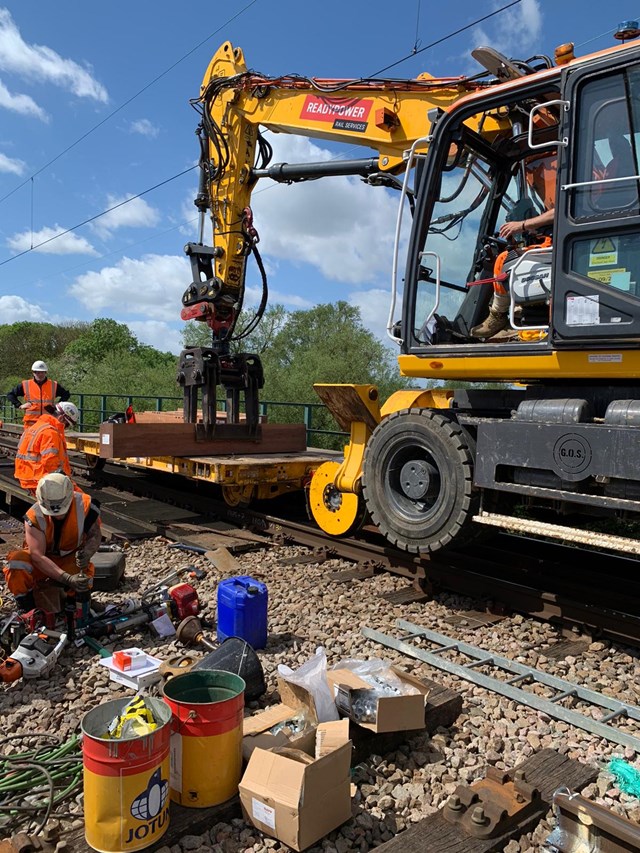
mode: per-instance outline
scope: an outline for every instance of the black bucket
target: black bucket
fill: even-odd
[[[194,665],[191,671],[202,670],[221,670],[239,675],[246,682],[245,698],[250,701],[257,698],[266,692],[264,673],[260,661],[252,646],[243,639],[238,637],[229,637],[214,651],[209,653]]]

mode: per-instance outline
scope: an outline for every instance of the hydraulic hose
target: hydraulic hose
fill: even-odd
[[[58,805],[79,790],[82,784],[82,758],[80,748],[80,739],[76,734],[63,743],[57,736],[48,734],[17,734],[0,739],[0,825],[2,829],[29,831],[36,833],[41,831]],[[22,740],[41,740],[41,744],[20,752],[7,754],[4,749],[9,743]]]

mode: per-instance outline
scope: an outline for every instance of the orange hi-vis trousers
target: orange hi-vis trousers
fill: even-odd
[[[26,549],[11,551],[7,556],[6,566],[3,570],[8,589],[15,596],[23,595],[46,583],[51,583],[51,580],[33,565],[30,552]],[[64,556],[53,556],[47,555],[61,570],[73,575],[81,572],[75,562],[75,553]],[[95,571],[95,566],[91,563],[83,571],[89,578],[93,578]]]

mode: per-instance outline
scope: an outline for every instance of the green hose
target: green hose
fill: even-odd
[[[57,736],[46,734],[17,734],[0,739],[0,828],[4,829],[28,831],[38,833],[46,824],[57,806],[72,795],[81,787],[83,766],[80,748],[80,739],[76,734],[63,743]],[[22,752],[6,754],[2,750],[9,743],[20,740],[43,741],[39,746],[34,746]]]

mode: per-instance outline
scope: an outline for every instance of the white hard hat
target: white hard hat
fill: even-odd
[[[77,424],[79,420],[79,410],[73,403],[66,401],[57,403],[55,407],[58,414],[63,416],[66,425],[73,426]]]
[[[48,368],[46,363],[42,360],[38,360],[33,363],[31,368],[32,372],[48,372]]]
[[[66,514],[72,502],[74,489],[71,479],[66,475],[59,473],[54,473],[43,476],[38,483],[36,491],[36,498],[44,514],[57,516]]]

